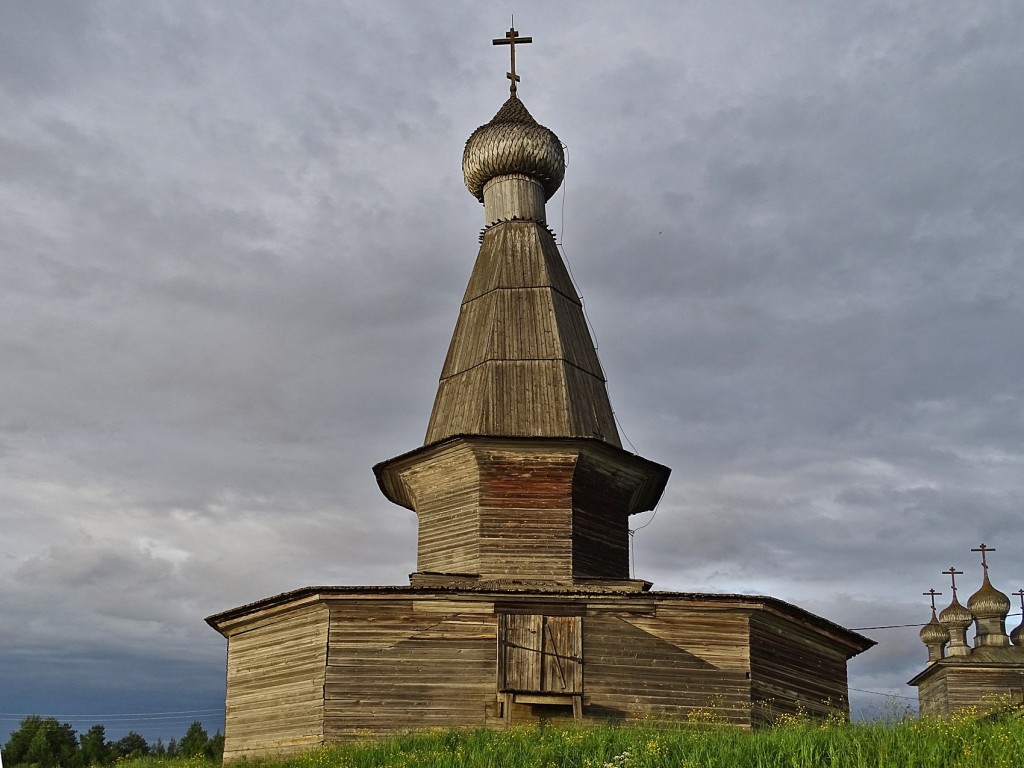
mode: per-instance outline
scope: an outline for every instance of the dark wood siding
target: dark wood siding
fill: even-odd
[[[625,579],[629,577],[629,544],[628,521],[635,484],[630,484],[631,476],[607,456],[588,454],[580,459],[573,480],[573,576],[580,577],[613,578]]]
[[[844,650],[824,641],[820,635],[777,617],[758,612],[753,616],[750,637],[751,670],[755,722],[769,723],[782,714],[805,713],[813,717],[825,717],[835,713],[848,714],[847,656]]]

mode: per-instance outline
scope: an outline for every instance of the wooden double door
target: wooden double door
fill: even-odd
[[[498,624],[498,691],[507,694],[515,694],[514,700],[527,703],[571,704],[576,712],[583,692],[582,618],[577,616],[551,616],[536,614],[500,614]]]

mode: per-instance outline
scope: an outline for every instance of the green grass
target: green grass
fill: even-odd
[[[516,727],[506,731],[474,730],[430,731],[336,747],[325,747],[284,759],[244,761],[233,764],[253,768],[539,768],[641,768],[669,766],[680,768],[848,768],[874,767],[917,768],[1015,768],[1024,765],[1024,719],[1013,716],[986,719],[964,716],[947,720],[909,719],[893,724],[816,723],[790,718],[774,727],[751,732],[715,725],[691,725],[672,728],[649,726],[576,726]],[[124,768],[209,768],[214,764],[203,760],[145,758],[119,764]]]

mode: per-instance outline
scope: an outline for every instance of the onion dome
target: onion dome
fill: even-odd
[[[520,174],[534,178],[541,183],[548,200],[563,182],[565,163],[561,142],[552,131],[536,122],[521,101],[514,95],[508,99],[490,122],[476,129],[466,142],[463,158],[463,172],[467,188],[478,201],[484,202],[483,190],[486,183],[497,176]]]
[[[966,636],[967,628],[972,625],[974,618],[970,611],[959,603],[954,592],[952,602],[939,614],[938,619],[946,628],[949,632],[950,638],[948,652],[948,656],[960,657],[969,655],[971,650],[967,643]]]
[[[948,630],[938,619],[933,608],[930,621],[922,627],[919,634],[921,641],[926,645],[943,645],[950,640],[950,635]]]
[[[981,588],[970,597],[967,604],[968,609],[977,619],[996,618],[1005,618],[1010,611],[1011,603],[1009,597],[992,586],[989,580],[987,569],[985,569]]]
[[[938,617],[939,621],[948,628],[953,628],[966,629],[974,622],[974,616],[970,611],[959,603],[955,596],[949,606],[942,610]]]

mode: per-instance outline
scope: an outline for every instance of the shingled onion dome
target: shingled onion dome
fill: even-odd
[[[943,658],[944,647],[950,639],[950,634],[947,628],[939,621],[933,607],[930,621],[922,627],[919,634],[921,641],[927,646],[929,655],[928,659],[929,663]]]
[[[490,122],[476,129],[466,142],[463,157],[463,172],[467,188],[478,201],[484,203],[484,188],[488,181],[500,176],[525,175],[539,182],[543,188],[545,201],[551,198],[564,179],[565,162],[561,142],[552,131],[536,122],[521,101],[514,94],[504,104]]]
[[[977,619],[1001,617],[1005,619],[1011,609],[1011,602],[1008,596],[992,586],[986,569],[984,573],[982,587],[970,597],[967,604],[967,608]]]
[[[1011,603],[1009,597],[992,586],[988,576],[988,569],[985,567],[982,587],[969,598],[967,606],[977,621],[975,647],[986,646],[1006,646],[1010,643],[1005,628],[1005,620],[1011,608]]]
[[[970,654],[971,650],[966,641],[966,632],[973,622],[974,616],[969,610],[959,603],[954,593],[953,602],[939,613],[938,619],[946,628],[950,634],[948,656],[965,656]]]

